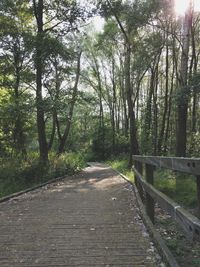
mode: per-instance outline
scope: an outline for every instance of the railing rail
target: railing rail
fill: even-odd
[[[182,227],[186,234],[190,239],[200,241],[200,220],[185,210],[181,206],[161,192],[156,189],[153,185],[154,181],[154,175],[153,175],[155,167],[159,167],[192,174],[196,176],[197,187],[198,203],[200,208],[200,159],[186,158],[165,157],[161,157],[145,156],[134,155],[133,159],[136,163],[133,169],[135,174],[136,182],[137,187],[142,199],[144,199],[144,192],[146,197],[145,199],[146,209],[148,215],[154,224],[154,202],[157,202],[163,209],[167,211],[176,222]],[[142,176],[140,172],[142,168],[138,168],[138,163],[144,163],[146,168],[146,181]]]
[[[188,158],[168,157],[148,156],[146,156],[134,155],[133,158],[134,160],[154,166],[164,168],[173,170],[187,173],[195,175],[200,175],[200,158]]]

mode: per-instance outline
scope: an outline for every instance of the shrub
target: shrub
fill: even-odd
[[[57,174],[62,175],[66,173],[68,174],[72,174],[78,171],[84,167],[86,163],[84,157],[80,154],[73,152],[67,153],[67,152],[58,156],[54,154],[51,154],[49,158],[50,171],[48,172],[54,172]]]

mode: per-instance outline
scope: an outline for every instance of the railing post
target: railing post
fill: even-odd
[[[141,183],[140,185],[140,181],[139,183],[136,176],[135,179],[135,183],[139,193],[140,197],[142,201],[143,203],[144,201],[144,193]],[[141,162],[136,161],[135,163],[135,167],[140,174],[142,175],[143,171],[143,167]]]
[[[200,176],[199,174],[196,178],[197,193],[197,198],[198,212],[198,216],[200,219]]]
[[[146,191],[146,209],[147,213],[150,218],[152,222],[153,224],[154,222],[154,204],[155,204],[153,199]],[[145,165],[146,169],[146,181],[151,184],[153,185],[154,183],[154,177],[153,173],[154,171],[154,167],[151,165],[147,164]]]

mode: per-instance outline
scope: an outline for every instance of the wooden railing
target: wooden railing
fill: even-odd
[[[156,189],[153,185],[154,181],[154,173],[155,167],[166,168],[171,170],[178,171],[191,174],[196,177],[197,192],[198,206],[200,212],[200,159],[192,158],[186,158],[164,157],[144,156],[134,155],[133,158],[135,164],[133,168],[135,175],[136,181],[136,185],[140,194],[142,200],[146,199],[145,200],[146,210],[148,215],[154,224],[154,205],[156,201],[161,208],[168,212],[175,221],[182,227],[186,234],[190,239],[200,241],[200,220],[196,217],[191,214],[174,201],[161,192]],[[142,173],[142,164],[145,164],[146,174],[146,179],[143,178]]]

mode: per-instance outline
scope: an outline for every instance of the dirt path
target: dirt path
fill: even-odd
[[[81,174],[54,184],[49,185],[0,204],[0,267],[17,267],[44,266],[48,267],[67,266],[81,266],[85,267],[94,266],[116,266],[127,267],[138,266],[142,267],[159,266],[156,262],[156,258],[159,258],[145,228],[138,215],[134,197],[129,184],[120,177],[111,169],[100,164],[96,164],[91,167],[86,168]]]

